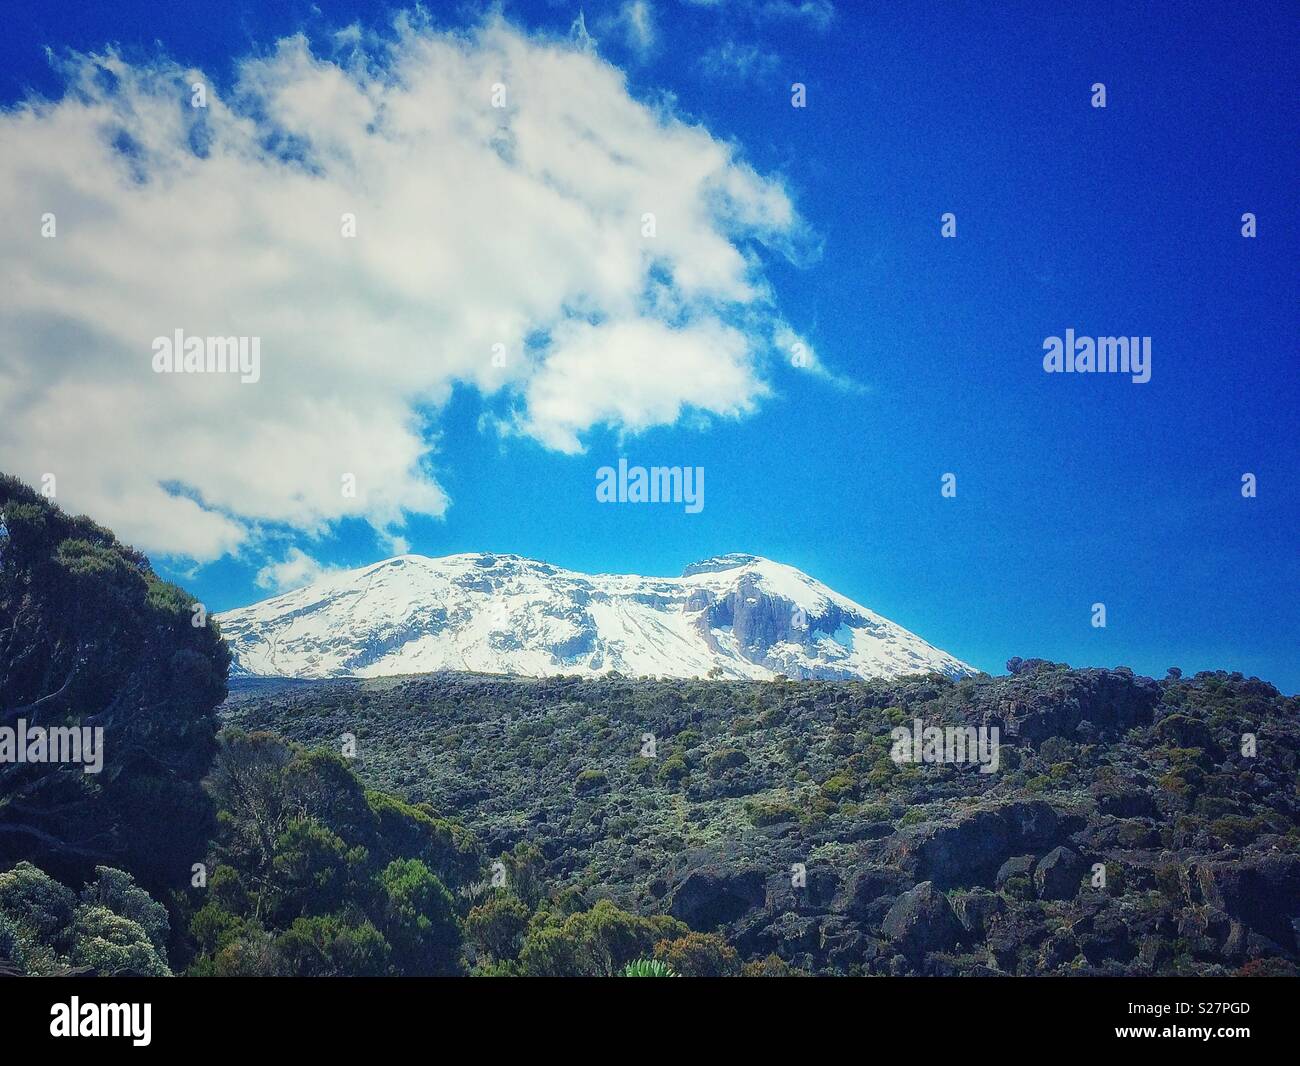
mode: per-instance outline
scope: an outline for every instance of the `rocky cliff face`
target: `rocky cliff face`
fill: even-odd
[[[936,672],[955,678],[975,673],[972,668],[897,625],[842,596],[794,568],[750,555],[727,555],[692,564],[680,578],[580,574],[516,556],[473,554],[436,559],[407,555],[330,577],[312,585],[218,617],[233,652],[236,673],[288,677],[380,676],[450,669],[530,675],[622,673],[635,676],[712,677],[766,679],[781,673],[793,678],[845,679]]]

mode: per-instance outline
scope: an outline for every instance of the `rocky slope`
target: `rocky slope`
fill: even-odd
[[[1300,944],[1300,703],[1261,681],[1219,672],[1154,681],[1125,670],[1076,670],[1035,660],[1012,660],[1010,676],[861,682],[716,682],[446,675],[311,683],[259,682],[233,691],[224,711],[231,723],[334,746],[343,732],[357,737],[356,771],[366,779],[465,821],[492,854],[527,844],[540,850],[562,906],[585,906],[604,897],[641,914],[669,914],[733,944],[744,960],[821,973],[920,974],[1167,974],[1296,973]],[[1001,737],[1000,767],[987,775],[973,765],[906,765],[891,759],[891,730],[917,718],[928,724],[998,725]]]
[[[314,584],[220,616],[222,632],[234,654],[234,674],[312,678],[347,676],[372,677],[446,669],[529,675],[622,673],[637,676],[753,678],[854,678],[936,671],[955,678],[975,673],[974,669],[792,567],[749,555],[727,555],[693,564],[678,578],[579,574],[515,555],[471,554],[435,559],[406,555],[322,579]]]

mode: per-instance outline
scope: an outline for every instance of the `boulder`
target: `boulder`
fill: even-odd
[[[1040,969],[1047,971],[1056,970],[1072,960],[1079,954],[1079,946],[1071,935],[1067,933],[1058,933],[1045,941],[1040,950],[1039,957]]]
[[[858,868],[846,881],[842,894],[833,908],[859,920],[866,920],[873,909],[872,904],[883,899],[892,900],[912,886],[912,881],[902,872],[891,867],[871,865]]]
[[[1128,929],[1121,916],[1113,911],[1108,910],[1096,915],[1091,922],[1089,930],[1078,936],[1079,950],[1092,965],[1100,966],[1109,961],[1124,963],[1131,961],[1137,953],[1130,941]]]
[[[1032,878],[1033,871],[1038,861],[1037,856],[1031,854],[1012,857],[1004,862],[995,875],[995,887],[1000,888],[1012,877],[1022,876],[1028,878]]]
[[[1012,906],[988,919],[985,937],[990,956],[996,963],[998,969],[1011,973],[1017,972],[1019,957],[1026,955],[1048,937],[1048,928],[1037,909],[1037,904]]]
[[[690,871],[673,892],[669,906],[669,912],[692,928],[701,931],[711,931],[722,925],[735,921],[750,911],[764,906],[766,871],[756,868],[733,870],[715,866]]]
[[[962,939],[963,928],[945,894],[930,881],[925,881],[906,892],[891,907],[882,924],[882,934],[905,956],[914,963],[932,952],[949,950]]]
[[[1034,870],[1033,878],[1036,891],[1040,899],[1055,900],[1072,900],[1079,890],[1087,865],[1075,852],[1065,846],[1058,846],[1041,859]]]
[[[774,913],[789,911],[804,914],[824,913],[830,906],[839,887],[839,879],[834,871],[823,867],[814,867],[806,870],[806,884],[801,887],[793,886],[791,874],[783,871],[767,878],[765,890],[767,908]]]
[[[1293,955],[1300,951],[1295,922],[1300,921],[1300,855],[1279,854],[1195,863],[1187,871],[1186,890],[1191,902],[1204,904],[1242,922],[1251,930],[1276,943]]]
[[[1006,907],[1006,903],[1000,896],[981,887],[962,894],[951,901],[955,912],[964,929],[975,939],[982,939],[989,921],[993,915],[1001,913]]]
[[[979,884],[990,885],[1000,867],[1008,858],[1032,851],[1040,853],[1066,838],[1083,824],[1078,817],[1061,813],[1045,801],[1031,800],[1000,804],[964,813],[953,822],[930,823],[908,829],[891,838],[886,846],[888,859],[911,874],[916,881],[930,880],[942,888]]]

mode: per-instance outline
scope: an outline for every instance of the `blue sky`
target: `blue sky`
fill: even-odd
[[[776,349],[743,357],[746,379],[726,395],[681,389],[681,412],[642,408],[620,419],[585,412],[544,421],[539,397],[450,371],[424,392],[405,381],[393,387],[417,420],[425,488],[402,482],[395,513],[335,514],[322,505],[291,513],[245,499],[295,452],[291,433],[218,480],[176,467],[172,491],[235,523],[238,545],[167,554],[168,534],[147,545],[157,566],[219,611],[266,596],[267,566],[307,555],[315,566],[356,566],[392,553],[515,552],[579,570],[673,574],[706,555],[745,550],[793,564],[965,660],[996,673],[1012,654],[1141,670],[1234,668],[1300,690],[1298,582],[1296,246],[1296,26],[1283,5],[1180,5],[1178,17],[1106,3],[1046,15],[1038,5],[842,5],[725,0],[713,3],[582,4],[599,59],[623,72],[628,96],[703,131],[763,182],[745,193],[750,208],[778,188],[799,221],[721,228],[767,295],[760,300],[708,298],[690,306],[745,334],[786,328],[817,354],[815,372],[790,366]],[[367,4],[45,4],[0,40],[0,92],[7,107],[34,93],[59,100],[69,77],[44,51],[98,53],[116,41],[123,61],[144,66],[166,58],[203,71],[218,95],[236,82],[235,60],[273,54],[276,40],[303,31],[323,57],[330,33],[354,23],[383,32],[389,9]],[[633,463],[704,467],[707,503],[699,515],[668,506],[602,506],[594,500],[595,469],[624,455]],[[1042,341],[1065,332],[1152,337],[1152,380],[1042,372]],[[505,4],[501,12],[521,41],[567,37],[578,4]],[[105,519],[110,490],[89,487],[70,460],[66,506]],[[0,434],[0,466],[36,478],[47,457]],[[432,6],[431,34],[479,26],[481,10]],[[517,234],[487,226],[471,248],[509,249]],[[419,359],[395,346],[357,359]],[[807,107],[790,107],[791,83],[807,85]],[[940,237],[942,213],[956,213],[957,237]],[[1242,473],[1258,476],[1258,497],[1242,498]],[[1106,84],[1106,109],[1089,105],[1093,82]],[[1242,238],[1242,213],[1257,215],[1258,237]],[[1107,628],[1091,626],[1092,603],[1106,603]],[[940,496],[943,473],[957,474],[957,497]],[[202,452],[220,466],[223,446],[215,435]],[[127,473],[105,469],[97,482],[112,485]],[[571,426],[580,450],[559,443]],[[683,244],[679,268],[697,253]]]

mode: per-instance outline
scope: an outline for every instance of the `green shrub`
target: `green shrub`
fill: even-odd
[[[690,769],[684,757],[679,753],[675,753],[664,761],[658,772],[657,777],[663,782],[677,784],[689,776]]]
[[[606,774],[602,771],[589,769],[581,771],[576,778],[574,788],[575,794],[582,795],[593,792],[606,786],[608,782]]]
[[[691,931],[686,936],[671,940],[660,941],[654,948],[654,957],[671,970],[685,977],[712,977],[735,976],[740,973],[740,965],[736,950],[719,935]]]
[[[821,787],[822,794],[831,801],[836,802],[852,797],[856,792],[856,784],[852,777],[846,774],[840,773],[832,776],[823,783]]]
[[[745,805],[746,812],[753,826],[762,827],[796,821],[799,812],[788,803],[780,802],[750,802]]]
[[[717,776],[729,769],[743,766],[749,763],[748,756],[740,749],[732,747],[724,747],[717,750],[705,760],[705,766],[712,775]]]
[[[484,954],[497,961],[512,960],[516,958],[528,927],[530,913],[527,907],[514,896],[503,893],[471,909],[464,922],[464,936]]]

